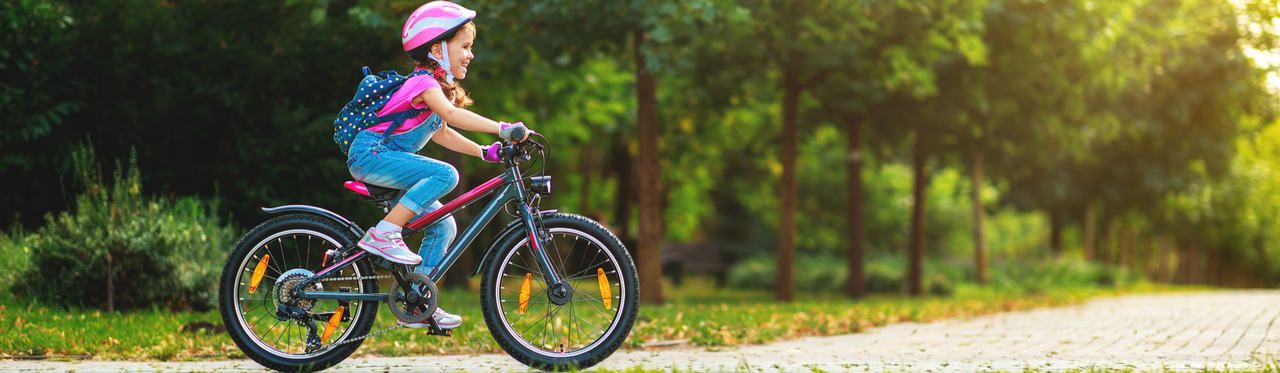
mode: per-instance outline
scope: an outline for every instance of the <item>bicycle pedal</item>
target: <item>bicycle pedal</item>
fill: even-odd
[[[447,337],[452,337],[452,329],[443,329],[435,327],[428,327],[428,334],[433,335]]]

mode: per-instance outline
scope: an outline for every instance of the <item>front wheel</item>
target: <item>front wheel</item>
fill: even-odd
[[[562,280],[573,288],[570,296],[553,303],[529,240],[528,231],[521,229],[501,238],[499,248],[487,262],[481,284],[482,310],[488,329],[499,344],[510,356],[531,367],[548,370],[584,369],[593,366],[609,356],[622,344],[632,329],[638,308],[639,286],[634,262],[619,239],[597,222],[578,215],[558,213],[541,217],[542,228],[548,236],[541,248]]]

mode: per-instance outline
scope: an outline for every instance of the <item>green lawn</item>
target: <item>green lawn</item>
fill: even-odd
[[[911,298],[895,296],[877,296],[856,302],[833,295],[801,294],[797,301],[785,304],[772,302],[770,292],[716,289],[706,280],[693,279],[680,288],[669,287],[668,303],[661,306],[642,305],[640,316],[626,346],[637,349],[650,342],[677,341],[698,346],[717,346],[762,343],[808,336],[851,333],[874,326],[903,321],[921,321],[978,315],[1011,310],[1077,303],[1095,297],[1126,293],[1171,290],[1164,286],[1137,285],[1119,289],[1049,289],[1034,295],[1004,294],[977,286],[961,285],[952,297]],[[240,358],[244,356],[223,332],[182,332],[183,326],[201,321],[220,325],[218,312],[175,312],[156,310],[109,313],[93,310],[69,310],[26,303],[4,294],[0,297],[0,357],[42,356],[52,358],[83,358],[145,360],[180,360]],[[501,352],[485,328],[475,290],[445,290],[442,305],[466,320],[450,337],[429,336],[419,330],[401,329],[367,340],[356,355],[369,354],[388,356],[490,352]],[[374,330],[392,326],[394,317],[383,309]]]

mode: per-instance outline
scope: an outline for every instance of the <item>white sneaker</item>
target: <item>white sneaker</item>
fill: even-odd
[[[358,247],[395,263],[407,265],[416,265],[422,262],[422,258],[407,248],[400,231],[386,232],[374,228],[370,228],[357,244]]]
[[[461,325],[462,321],[461,317],[444,311],[441,307],[437,307],[433,315],[433,318],[436,323],[436,325],[442,329],[449,330],[453,329]],[[426,322],[414,323],[408,323],[400,322],[401,325],[410,328],[424,328],[429,326],[430,324]]]

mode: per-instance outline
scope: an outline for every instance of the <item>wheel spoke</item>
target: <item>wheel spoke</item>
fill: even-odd
[[[279,320],[274,313],[273,302],[278,302],[275,286],[284,273],[292,269],[303,269],[314,272],[321,268],[312,268],[313,264],[320,264],[315,250],[326,250],[329,246],[341,247],[326,235],[303,231],[299,232],[284,232],[261,241],[244,261],[238,273],[238,285],[233,296],[239,310],[240,327],[252,336],[251,342],[276,354],[310,356],[317,352],[307,353],[307,341],[312,332],[311,327],[304,323],[315,325],[316,320]],[[360,318],[363,306],[362,302],[353,302],[345,310],[352,316],[347,322],[339,322],[336,336],[321,343],[330,343],[344,340]],[[259,296],[247,295],[247,282],[252,273],[252,267],[262,260],[265,255],[271,255],[267,267],[269,271],[263,277]],[[309,314],[333,314],[341,303],[334,300],[314,300],[312,305],[306,308]],[[334,276],[367,276],[356,265],[335,273]],[[331,286],[353,286],[356,292],[365,292],[363,281],[354,281],[349,285],[344,281]]]
[[[614,314],[603,309],[604,305],[602,301],[591,297],[584,297],[584,298],[592,301],[596,303],[587,303],[594,307],[598,311],[602,314],[607,315]]]
[[[546,319],[550,316],[550,308],[548,305],[547,310],[547,311],[544,315],[544,316],[539,318],[539,319],[533,321],[527,328],[523,330],[520,334],[526,334],[532,327],[537,325],[537,323]]]
[[[572,275],[567,276],[571,278],[584,275],[592,269],[595,269],[599,265],[610,262],[609,258],[605,258],[603,261],[596,263],[586,267],[578,272],[577,272]]]
[[[541,253],[534,252],[532,245],[521,245],[507,251],[492,280],[497,282],[493,291],[498,303],[497,307],[510,335],[540,354],[555,356],[574,352],[598,343],[605,337],[604,332],[621,319],[621,296],[625,293],[622,289],[620,264],[607,246],[600,244],[596,238],[568,228],[551,228],[547,238],[549,242]],[[544,269],[537,258],[544,254],[559,278],[575,290],[568,305],[555,305],[548,296],[549,288],[545,282]],[[521,280],[528,274],[538,275],[539,288],[532,291],[528,298],[517,296]],[[598,295],[596,289],[602,272],[606,279],[604,291],[612,291],[615,295],[608,297],[614,301],[606,310],[602,290]],[[526,312],[517,312],[521,298],[527,299]],[[584,312],[577,312],[580,306]]]
[[[563,257],[560,252],[560,250],[554,239],[554,234],[548,234],[548,239],[551,243],[552,249],[555,253],[560,266],[558,270],[560,275],[566,272],[565,263]]]

